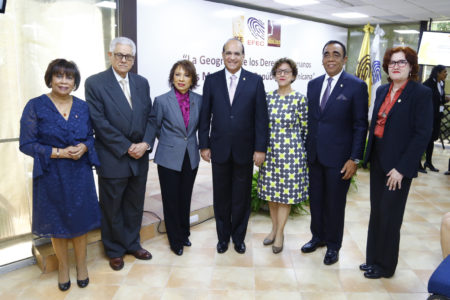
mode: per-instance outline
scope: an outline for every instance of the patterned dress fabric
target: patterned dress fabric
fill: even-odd
[[[93,175],[92,165],[100,165],[94,146],[93,130],[91,126],[87,104],[83,101],[74,97],[72,107],[67,122],[61,115],[53,103],[46,94],[29,101],[25,107],[21,119],[20,142],[20,151],[34,158],[33,173],[33,200],[32,233],[42,237],[71,238],[79,236],[100,226],[100,212]],[[88,150],[79,160],[51,158],[52,147],[62,148],[83,143],[87,146]]]
[[[269,144],[266,155],[265,162],[261,165],[257,189],[259,198],[263,200],[287,204],[295,204],[304,201],[308,199],[308,173],[305,144],[307,129],[307,101],[306,97],[298,92],[293,91],[288,95],[284,96],[280,96],[277,91],[267,93],[266,97],[268,105],[269,119]]]

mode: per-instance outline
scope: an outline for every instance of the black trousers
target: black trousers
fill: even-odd
[[[134,176],[123,178],[105,178],[99,176],[98,180],[99,186],[99,200],[102,214],[101,227],[101,235],[106,255],[110,258],[120,257],[127,253],[133,253],[141,248],[140,241],[140,232],[142,220],[145,195],[145,190],[147,178],[147,174],[140,176]]]
[[[426,151],[426,162],[430,164],[432,164],[432,158],[434,147],[434,141],[431,137],[431,139],[427,146]]]
[[[213,205],[216,222],[216,228],[219,242],[229,242],[231,237],[233,242],[237,244],[244,242],[245,238],[250,214],[251,194],[251,188],[253,169],[253,163],[241,164],[237,164],[231,159],[225,163],[212,163],[213,185]]]
[[[313,240],[326,242],[328,249],[339,250],[342,244],[345,215],[346,198],[350,183],[350,180],[342,180],[341,168],[336,168],[324,166],[317,160],[309,165],[310,191],[310,201],[311,223],[310,228],[313,236]]]
[[[164,218],[166,230],[170,246],[173,249],[178,250],[182,248],[185,241],[187,241],[190,234],[190,210],[193,187],[198,168],[192,169],[188,153],[186,150],[181,171],[172,170],[159,165],[158,166],[158,172],[162,196]]]
[[[366,263],[374,265],[386,276],[392,276],[395,272],[398,261],[400,238],[400,232],[407,199],[412,179],[404,177],[401,183],[401,188],[391,192],[386,185],[387,179],[386,173],[382,170],[377,149],[376,151],[376,143],[374,149],[371,154],[370,173],[370,199],[371,207],[366,252]]]

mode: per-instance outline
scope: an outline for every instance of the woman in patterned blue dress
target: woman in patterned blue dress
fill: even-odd
[[[298,72],[296,64],[292,59],[282,58],[275,63],[272,69],[272,74],[278,84],[278,89],[272,92],[267,93],[267,97],[269,117],[269,143],[265,161],[260,169],[260,175],[258,183],[258,196],[262,199],[268,201],[272,223],[272,229],[269,235],[263,241],[264,245],[272,245],[273,254],[282,252],[284,239],[284,228],[292,205],[308,199],[308,173],[306,159],[305,142],[307,131],[307,100],[305,96],[293,90],[291,85],[295,80]]]
[[[61,59],[55,59],[49,64],[45,76],[46,85],[51,89],[50,93],[44,94],[29,101],[24,109],[20,124],[20,151],[34,158],[33,173],[33,200],[32,233],[41,237],[50,237],[59,263],[58,274],[58,285],[60,290],[64,291],[70,288],[70,284],[68,260],[68,241],[72,240],[75,254],[77,273],[77,284],[81,287],[86,287],[89,282],[86,259],[86,233],[100,226],[100,213],[91,165],[99,165],[99,161],[93,145],[94,141],[87,105],[84,101],[72,96],[71,92],[80,85],[80,76],[77,66],[72,62]]]

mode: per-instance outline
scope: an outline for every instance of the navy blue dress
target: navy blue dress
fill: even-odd
[[[69,117],[67,121],[63,118],[47,95],[43,95],[30,100],[25,107],[21,118],[20,139],[20,151],[34,158],[33,173],[33,201],[32,230],[33,234],[43,237],[68,238],[76,237],[100,226],[100,211],[93,177],[92,164],[97,166],[100,164],[94,148],[93,130],[91,126],[87,103],[73,96],[73,102]],[[88,150],[79,160],[51,158],[52,147],[63,148],[74,146],[82,142],[87,146]]]

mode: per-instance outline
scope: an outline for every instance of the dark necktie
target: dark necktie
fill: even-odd
[[[325,91],[322,98],[320,105],[322,111],[324,110],[325,106],[330,95],[331,87],[331,85],[333,78],[331,77],[328,78],[328,83]]]

